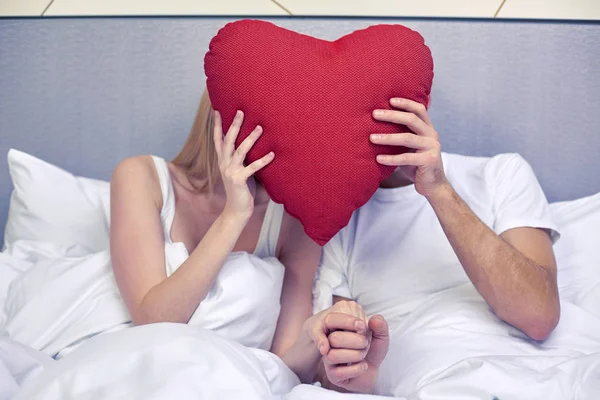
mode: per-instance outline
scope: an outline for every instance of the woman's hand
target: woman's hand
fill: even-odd
[[[258,171],[270,163],[274,158],[274,153],[272,152],[244,167],[244,161],[248,152],[262,134],[262,127],[257,126],[249,136],[235,150],[235,143],[243,121],[243,112],[238,110],[234,119],[225,137],[223,137],[222,120],[219,112],[215,111],[214,139],[220,172],[227,198],[224,214],[249,219],[254,209],[254,199],[248,187],[247,180]]]
[[[373,117],[378,120],[403,125],[411,129],[414,133],[380,134],[373,134],[370,138],[373,143],[380,145],[404,146],[416,152],[396,155],[378,155],[377,160],[381,165],[400,166],[405,175],[414,182],[417,192],[428,198],[441,188],[447,186],[448,182],[445,175],[441,155],[441,147],[438,136],[429,117],[425,106],[412,100],[400,98],[391,98],[390,105],[403,111],[393,110],[374,110]]]

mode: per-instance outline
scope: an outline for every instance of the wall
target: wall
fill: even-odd
[[[11,187],[4,158],[7,150],[12,147],[29,152],[75,173],[107,180],[119,160],[131,155],[149,153],[172,157],[184,141],[190,127],[204,84],[203,57],[210,39],[228,18],[135,19],[38,19],[0,20],[0,206],[0,226],[4,225]],[[444,150],[477,155],[490,155],[502,152],[520,152],[531,162],[550,200],[570,199],[600,191],[600,24],[526,23],[498,21],[420,20],[386,20],[385,23],[400,22],[420,31],[432,49],[436,66],[431,116],[441,136]],[[366,19],[282,19],[275,19],[275,23],[329,40],[379,21]]]

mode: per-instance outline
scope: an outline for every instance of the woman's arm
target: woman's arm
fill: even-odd
[[[246,222],[243,218],[223,213],[214,223],[196,248],[174,274],[167,278],[165,268],[164,239],[160,213],[162,198],[155,170],[150,157],[136,157],[124,161],[116,168],[111,181],[111,254],[115,276],[121,293],[135,324],[143,324],[157,322],[175,322],[186,323],[210,289],[225,259],[235,244]]]
[[[359,305],[352,301],[339,301],[330,308],[312,316],[312,290],[315,273],[321,257],[321,248],[306,235],[300,223],[286,215],[286,222],[292,226],[285,230],[286,235],[282,237],[283,243],[279,257],[286,269],[281,299],[281,311],[271,351],[279,355],[289,368],[296,373],[303,383],[313,383],[325,359],[329,361],[326,369],[320,379],[330,375],[337,384],[329,386],[335,390],[370,391],[378,370],[372,366],[370,374],[365,374],[361,360],[369,361],[369,354],[382,353],[381,360],[385,356],[385,352],[365,352],[369,344],[366,338],[369,325],[365,313]],[[332,347],[329,334],[335,330],[337,334],[333,339],[335,348]],[[345,366],[338,366],[338,361]],[[384,331],[387,335],[387,325]]]
[[[285,267],[285,273],[281,298],[281,310],[271,351],[280,356],[287,365],[298,375],[302,382],[311,382],[314,376],[321,358],[319,351],[309,335],[303,334],[303,327],[305,323],[312,315],[312,289],[314,277],[320,260],[321,248],[306,235],[301,224],[289,215],[285,214],[283,225],[279,258]]]
[[[227,197],[225,208],[184,263],[170,277],[166,278],[163,230],[160,215],[162,198],[155,169],[149,156],[127,159],[116,168],[111,181],[111,252],[116,281],[135,324],[158,322],[187,322],[210,289],[225,260],[235,245],[254,209],[254,200],[248,188],[247,179],[273,160],[274,154],[270,153],[247,166],[243,162],[247,153],[263,132],[259,126],[235,149],[235,142],[243,120],[243,113],[238,112],[225,137],[223,137],[220,113],[215,112],[214,140],[222,181]]]

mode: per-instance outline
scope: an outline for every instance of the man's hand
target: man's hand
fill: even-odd
[[[345,337],[350,337],[350,343],[354,346],[346,349],[355,351],[357,355],[361,350],[367,349],[368,345],[367,335],[368,331],[368,320],[361,306],[355,302],[343,300],[337,302],[331,307],[311,317],[305,322],[303,331],[307,334],[314,343],[322,356],[324,356],[330,352],[331,348],[328,335],[335,331],[345,331]]]
[[[328,335],[330,350],[322,359],[329,382],[337,387],[356,393],[373,393],[377,379],[379,368],[387,353],[389,346],[389,338],[388,325],[383,316],[375,315],[368,320],[368,331],[366,337],[356,337],[354,333],[346,331],[334,331]],[[363,350],[350,350],[356,347]]]
[[[381,164],[399,166],[406,177],[413,181],[418,192],[426,197],[436,214],[444,231],[468,277],[497,316],[537,340],[544,340],[555,327],[560,317],[560,307],[557,283],[556,263],[552,249],[552,241],[547,231],[530,227],[517,227],[504,232],[499,236],[480,220],[447,181],[442,164],[440,142],[423,105],[407,99],[391,99],[390,104],[398,110],[374,110],[373,115],[376,120],[404,125],[415,133],[375,134],[370,137],[374,144],[404,146],[416,152],[397,155],[380,155],[376,158]]]
[[[303,331],[316,346],[323,358],[323,368],[321,376],[324,386],[332,389],[363,393],[371,393],[374,389],[380,365],[387,354],[389,343],[388,324],[382,316],[377,315],[368,320],[364,311],[360,305],[353,301],[342,300],[336,302],[333,306],[313,316],[306,321]]]
[[[438,136],[429,117],[425,106],[415,101],[399,98],[392,98],[389,103],[398,110],[374,110],[373,117],[380,121],[395,123],[408,127],[414,134],[409,132],[392,134],[372,134],[370,140],[374,143],[380,145],[391,145],[402,146],[414,150],[414,152],[395,155],[378,155],[377,160],[381,165],[400,166],[405,176],[414,182],[416,191],[427,198],[448,184],[444,171],[441,155],[441,147]]]

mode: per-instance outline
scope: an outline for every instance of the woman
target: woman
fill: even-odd
[[[346,328],[366,336],[366,323],[354,324],[361,320],[366,321],[362,309],[354,303],[341,303],[312,317],[312,284],[321,253],[320,248],[306,236],[300,223],[285,213],[282,206],[271,202],[264,188],[253,177],[254,173],[269,164],[276,157],[272,152],[247,166],[243,164],[246,154],[262,133],[261,127],[256,127],[252,133],[236,150],[234,144],[243,120],[243,113],[238,112],[227,134],[223,136],[220,114],[212,109],[206,91],[202,98],[191,132],[181,151],[171,163],[152,155],[125,159],[115,170],[111,182],[111,249],[114,271],[119,288],[134,323],[138,325],[159,322],[193,323],[218,332],[247,346],[269,349],[280,357],[303,382],[312,382],[323,354],[329,351],[328,332]],[[349,379],[365,370],[362,363],[358,362],[351,366],[340,366],[338,378]],[[350,350],[362,357],[366,342],[362,340]],[[249,304],[243,313],[235,311]]]

